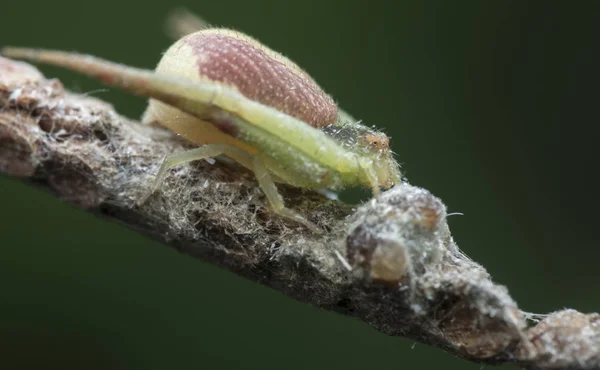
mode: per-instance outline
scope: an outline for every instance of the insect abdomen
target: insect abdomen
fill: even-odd
[[[311,77],[290,60],[275,52],[246,35],[225,29],[207,29],[185,36],[170,47],[157,67],[157,71],[182,76],[191,80],[212,81],[233,87],[246,97],[294,117],[314,127],[319,128],[334,123],[337,118],[337,106],[331,97],[323,91]]]

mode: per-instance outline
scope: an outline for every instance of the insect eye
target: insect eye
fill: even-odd
[[[381,134],[375,135],[377,134],[368,134],[363,137],[366,142],[372,147],[380,150],[389,148],[389,140],[385,135]]]

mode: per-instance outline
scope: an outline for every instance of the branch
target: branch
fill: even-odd
[[[483,363],[514,363],[530,369],[592,369],[600,366],[600,315],[564,310],[547,316],[535,326],[527,327],[529,315],[520,311],[504,287],[494,284],[483,267],[464,256],[453,241],[447,224],[445,205],[426,190],[403,183],[354,210],[350,207],[292,187],[280,186],[288,205],[327,231],[324,235],[316,235],[271,213],[251,174],[232,163],[200,161],[174,169],[161,190],[140,207],[135,203],[144,193],[165,154],[186,148],[186,143],[161,128],[140,125],[118,115],[110,105],[96,99],[67,93],[58,80],[47,80],[31,65],[0,58],[0,172],[46,187],[67,202],[123,224],[192,256],[217,264],[301,301],[361,319],[386,334],[404,336],[442,349],[467,359]]]

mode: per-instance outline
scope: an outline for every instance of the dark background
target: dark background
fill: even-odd
[[[600,9],[597,1],[395,1],[196,1],[180,1],[215,24],[243,30],[294,60],[303,67],[354,116],[382,128],[393,137],[393,147],[411,183],[427,188],[446,202],[450,211],[466,214],[449,218],[455,240],[469,256],[486,266],[496,281],[507,286],[524,311],[545,312],[570,307],[586,312],[600,310],[598,211],[598,114]],[[0,176],[0,368],[121,369],[247,369],[389,369],[480,369],[475,365],[406,339],[385,336],[356,320],[316,309],[205,263],[193,259],[121,227],[72,208],[40,190]],[[133,65],[151,68],[170,43],[162,28],[163,17],[175,3],[130,1],[90,1],[3,1],[0,10],[0,44],[79,50]],[[145,101],[112,89],[94,95],[114,103],[121,113],[139,118]],[[46,76],[59,77],[73,91],[88,92],[103,86],[72,73],[43,66]]]

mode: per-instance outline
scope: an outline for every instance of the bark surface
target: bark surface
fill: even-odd
[[[161,189],[142,205],[136,203],[147,190],[152,177],[166,154],[186,148],[187,144],[161,128],[145,126],[122,117],[108,104],[99,100],[67,92],[59,81],[45,79],[33,66],[0,57],[0,172],[45,187],[67,202],[123,224],[192,256],[212,262],[299,300],[363,320],[386,334],[408,337],[477,362],[496,364],[510,362],[529,369],[591,369],[600,367],[600,315],[566,310],[542,316],[521,312],[505,287],[493,283],[484,268],[462,254],[451,237],[444,204],[427,190],[404,183],[355,209],[312,193],[280,185],[288,206],[300,212],[326,232],[320,236],[272,214],[252,175],[235,164],[200,161],[174,168]]]

